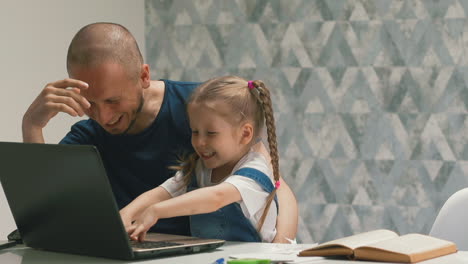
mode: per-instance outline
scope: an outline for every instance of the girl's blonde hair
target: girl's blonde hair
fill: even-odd
[[[277,148],[276,131],[272,105],[269,91],[263,82],[259,80],[251,81],[235,76],[224,76],[222,77],[214,78],[207,81],[196,88],[189,99],[188,104],[221,101],[231,108],[230,113],[225,113],[227,120],[236,124],[241,124],[246,121],[253,121],[254,134],[253,141],[260,136],[259,134],[264,124],[266,124],[271,161],[275,183],[275,187],[268,197],[265,210],[259,221],[257,229],[260,230],[263,225],[268,211],[276,193],[277,187],[279,187],[279,157]],[[181,170],[183,174],[184,186],[188,186],[191,180],[191,176],[195,169],[196,162],[199,157],[195,152],[184,158],[180,166],[173,167],[174,169]]]

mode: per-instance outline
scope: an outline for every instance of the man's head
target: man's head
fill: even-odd
[[[112,134],[137,133],[142,129],[133,126],[138,118],[144,102],[143,89],[148,88],[150,83],[149,72],[149,66],[143,63],[143,59],[135,39],[129,31],[121,25],[109,23],[95,23],[83,27],[74,37],[69,47],[67,58],[67,69],[70,77],[89,83],[89,89],[79,92],[90,102],[91,107],[85,111],[88,116],[96,121],[107,131]]]
[[[143,63],[143,59],[137,43],[135,39],[129,31],[124,27],[118,24],[110,23],[94,23],[86,26],[79,30],[71,41],[68,51],[67,58],[67,69],[70,76],[72,76],[73,70],[78,67],[92,68],[104,63],[114,63],[122,65],[128,73],[130,78],[138,79],[140,74],[140,70]]]

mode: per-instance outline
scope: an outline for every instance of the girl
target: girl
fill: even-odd
[[[275,194],[279,184],[279,166],[274,119],[270,93],[262,81],[248,81],[235,76],[226,76],[209,80],[198,87],[190,97],[187,107],[189,121],[192,132],[192,144],[195,150],[178,169],[177,173],[160,186],[141,195],[120,211],[121,215],[131,239],[143,241],[147,232],[159,219],[186,215],[190,215],[191,232],[193,236],[205,238],[216,238],[234,241],[256,241],[271,242],[277,233],[275,228],[278,207]],[[271,161],[271,165],[266,151],[262,144],[255,144],[260,137],[260,132],[264,124],[266,124]]]

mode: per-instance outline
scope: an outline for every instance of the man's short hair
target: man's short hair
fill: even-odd
[[[137,79],[139,77],[143,60],[139,47],[135,39],[128,29],[121,25],[113,23],[100,22],[87,25],[79,30],[71,41],[68,51],[67,58],[67,69],[70,76],[73,67],[77,66],[90,68],[98,66],[104,63],[117,63],[121,65],[127,70],[129,77]]]

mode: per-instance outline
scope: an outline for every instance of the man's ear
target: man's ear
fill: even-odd
[[[141,69],[140,76],[139,78],[142,84],[143,89],[144,88],[148,88],[150,85],[150,72],[149,65],[147,64],[142,64]]]
[[[251,143],[251,142],[253,138],[253,128],[252,124],[247,122],[241,128],[241,144],[246,144],[244,145]]]

